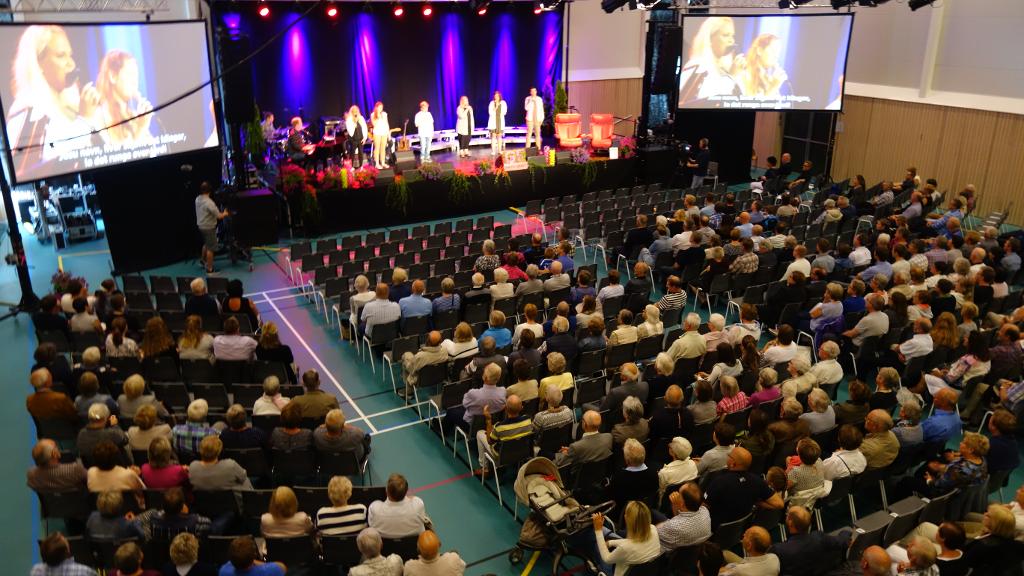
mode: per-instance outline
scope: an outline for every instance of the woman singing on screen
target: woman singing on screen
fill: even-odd
[[[466,157],[470,156],[470,152],[469,148],[475,123],[474,120],[473,108],[470,106],[468,96],[461,96],[457,110],[457,117],[456,132],[458,137],[459,149],[459,157]]]
[[[709,17],[704,21],[693,40],[690,49],[689,57],[682,69],[681,78],[680,104],[722,95],[733,95],[736,90],[736,82],[732,75],[737,71],[743,57],[737,58],[733,55],[736,48],[734,21],[728,17]]]
[[[781,96],[781,88],[788,82],[788,76],[785,70],[780,66],[779,61],[782,45],[778,37],[772,34],[762,34],[755,38],[747,52],[742,70],[736,75],[743,95],[776,98]]]
[[[507,111],[507,106],[500,92],[495,90],[493,100],[489,103],[488,110],[488,124],[487,128],[490,134],[491,140],[492,155],[495,156],[501,153],[504,147],[503,137],[503,133],[505,126],[505,118]]]
[[[100,64],[96,82],[96,88],[100,96],[100,121],[103,127],[110,127],[100,133],[104,141],[109,144],[131,144],[144,143],[151,140],[150,126],[154,114],[144,114],[154,107],[142,96],[139,87],[139,67],[136,58],[127,52],[119,50],[110,50],[104,57]],[[145,115],[128,122],[123,121],[141,114]]]
[[[376,102],[370,118],[373,137],[373,161],[377,169],[382,169],[387,167],[387,162],[386,150],[390,134],[390,127],[388,121],[388,115],[384,110],[384,106],[381,101]]]
[[[360,111],[358,106],[352,105],[345,120],[345,127],[348,138],[346,143],[348,148],[347,152],[355,168],[361,167],[363,163],[364,146],[369,134],[366,122]]]

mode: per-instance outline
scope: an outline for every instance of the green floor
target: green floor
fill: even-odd
[[[407,409],[391,392],[391,384],[362,361],[351,346],[338,340],[337,330],[325,325],[323,314],[290,286],[281,252],[260,250],[254,257],[255,268],[251,273],[245,265],[218,264],[223,275],[242,279],[260,309],[263,319],[277,322],[282,340],[291,346],[300,369],[315,368],[322,372],[325,389],[337,393],[347,417],[374,435],[371,468],[371,483],[383,484],[388,474],[396,470],[407,476],[411,487],[423,500],[446,549],[456,549],[471,566],[467,574],[522,574],[530,555],[519,565],[510,565],[505,554],[515,544],[520,529],[511,512],[499,507],[493,488],[480,487],[480,481],[470,475],[466,461],[453,458],[451,444],[443,446],[438,436],[423,424],[415,410]],[[34,542],[41,531],[36,497],[24,486],[24,471],[31,466],[29,451],[35,435],[21,399],[29,390],[27,377],[35,341],[27,315],[0,322],[0,340],[8,342],[1,356],[16,400],[0,405],[0,420],[7,422],[8,436],[0,448],[0,459],[11,464],[0,482],[0,555],[8,560],[8,574],[25,574],[38,556]],[[94,287],[110,274],[109,254],[104,240],[76,246],[61,254],[60,262],[65,270],[85,277]],[[49,279],[60,263],[51,245],[41,245],[33,237],[26,241],[34,288],[39,296],[48,292]],[[0,302],[16,302],[20,294],[13,267],[0,269]],[[194,261],[147,272],[174,275],[194,275],[200,270]],[[502,493],[507,507],[512,505],[511,475],[504,477]],[[514,223],[514,212],[492,212],[498,222]],[[861,515],[879,509],[877,502],[857,505]],[[549,571],[548,557],[541,556],[535,570],[543,574]],[[1011,480],[1011,488],[1024,479],[1018,471]],[[834,523],[849,521],[840,513]]]

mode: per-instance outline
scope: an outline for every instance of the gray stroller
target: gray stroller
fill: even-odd
[[[558,574],[562,571],[561,562],[565,556],[575,556],[585,562],[592,573],[596,573],[593,564],[583,555],[572,551],[568,541],[570,537],[585,529],[591,529],[591,515],[598,512],[607,514],[615,505],[611,501],[590,507],[579,504],[564,487],[558,467],[548,458],[538,457],[527,461],[518,472],[514,487],[517,500],[516,507],[520,502],[529,507],[530,511],[521,530],[519,540],[508,556],[510,563],[517,564],[522,561],[525,551],[547,551],[553,555],[552,574]]]

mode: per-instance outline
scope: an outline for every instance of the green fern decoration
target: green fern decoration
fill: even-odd
[[[404,178],[398,177],[388,185],[386,196],[386,205],[390,208],[401,211],[403,215],[407,214],[410,201],[410,189],[408,184]]]

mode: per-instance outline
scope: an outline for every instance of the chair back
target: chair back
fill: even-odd
[[[312,450],[275,450],[273,452],[273,474],[276,479],[283,480],[287,483],[294,483],[294,479],[309,478],[315,475],[315,456]]]
[[[572,435],[573,425],[571,422],[556,428],[549,428],[540,432],[538,440],[539,451],[539,455],[551,458],[558,453],[561,448],[569,446],[572,441]]]
[[[321,477],[346,476],[362,476],[362,469],[355,451],[349,451],[347,452],[323,453],[317,452],[317,461]]]
[[[248,448],[224,449],[221,457],[233,459],[245,470],[248,477],[253,478],[266,478],[270,476],[270,466],[265,451],[261,448]]]
[[[882,545],[885,532],[893,519],[888,511],[882,510],[860,519],[854,523],[854,538],[848,551],[847,558],[852,559],[859,559],[867,548]]]
[[[754,516],[752,512],[738,519],[721,524],[712,536],[712,541],[719,545],[724,550],[731,549],[739,543],[747,526]]]
[[[361,560],[361,554],[356,544],[356,535],[339,536],[321,535],[320,538],[321,549],[324,562],[329,565],[339,567],[350,568],[359,564]]]
[[[614,118],[612,114],[602,113],[595,113],[590,115],[590,125],[592,145],[603,147],[610,144],[614,134]]]
[[[533,457],[533,433],[518,438],[502,441],[499,446],[498,457],[496,464],[500,467],[513,466],[518,467],[519,464]]]
[[[637,564],[629,566],[625,573],[628,576],[658,576],[661,574],[666,562],[666,556],[662,555],[651,561],[641,564]]]
[[[887,547],[901,538],[917,526],[920,516],[926,505],[924,501],[914,495],[893,504],[888,508],[892,521],[886,530],[883,539],[882,546]]]
[[[193,492],[194,500],[194,504],[193,508],[196,513],[209,518],[215,518],[229,514],[237,513],[237,506],[233,491],[229,490],[203,491],[197,490]]]
[[[383,545],[381,554],[385,556],[392,554],[396,554],[400,556],[403,562],[418,558],[419,553],[417,547],[418,535],[414,535],[400,538],[383,538]]]
[[[293,489],[296,494],[299,510],[307,513],[311,518],[315,518],[318,510],[322,508],[332,506],[326,487],[304,486],[294,486]]]
[[[83,490],[73,490],[60,492],[37,492],[44,518],[53,518],[74,519],[84,521],[89,517],[92,507],[88,493]]]
[[[702,454],[714,445],[713,436],[715,421],[694,426],[692,434],[690,438],[693,450],[693,455]]]
[[[275,562],[280,562],[290,567],[308,564],[317,557],[315,545],[311,536],[305,535],[300,537],[282,538],[266,538],[267,560]]]
[[[652,335],[638,341],[635,346],[635,358],[639,360],[643,360],[656,357],[662,350],[662,335]]]
[[[748,407],[738,411],[726,414],[723,420],[733,426],[737,432],[745,431],[748,422],[749,416],[753,408],[752,406],[748,406]]]
[[[579,138],[581,133],[581,115],[577,113],[561,113],[555,115],[554,122],[556,137],[558,140]]]

